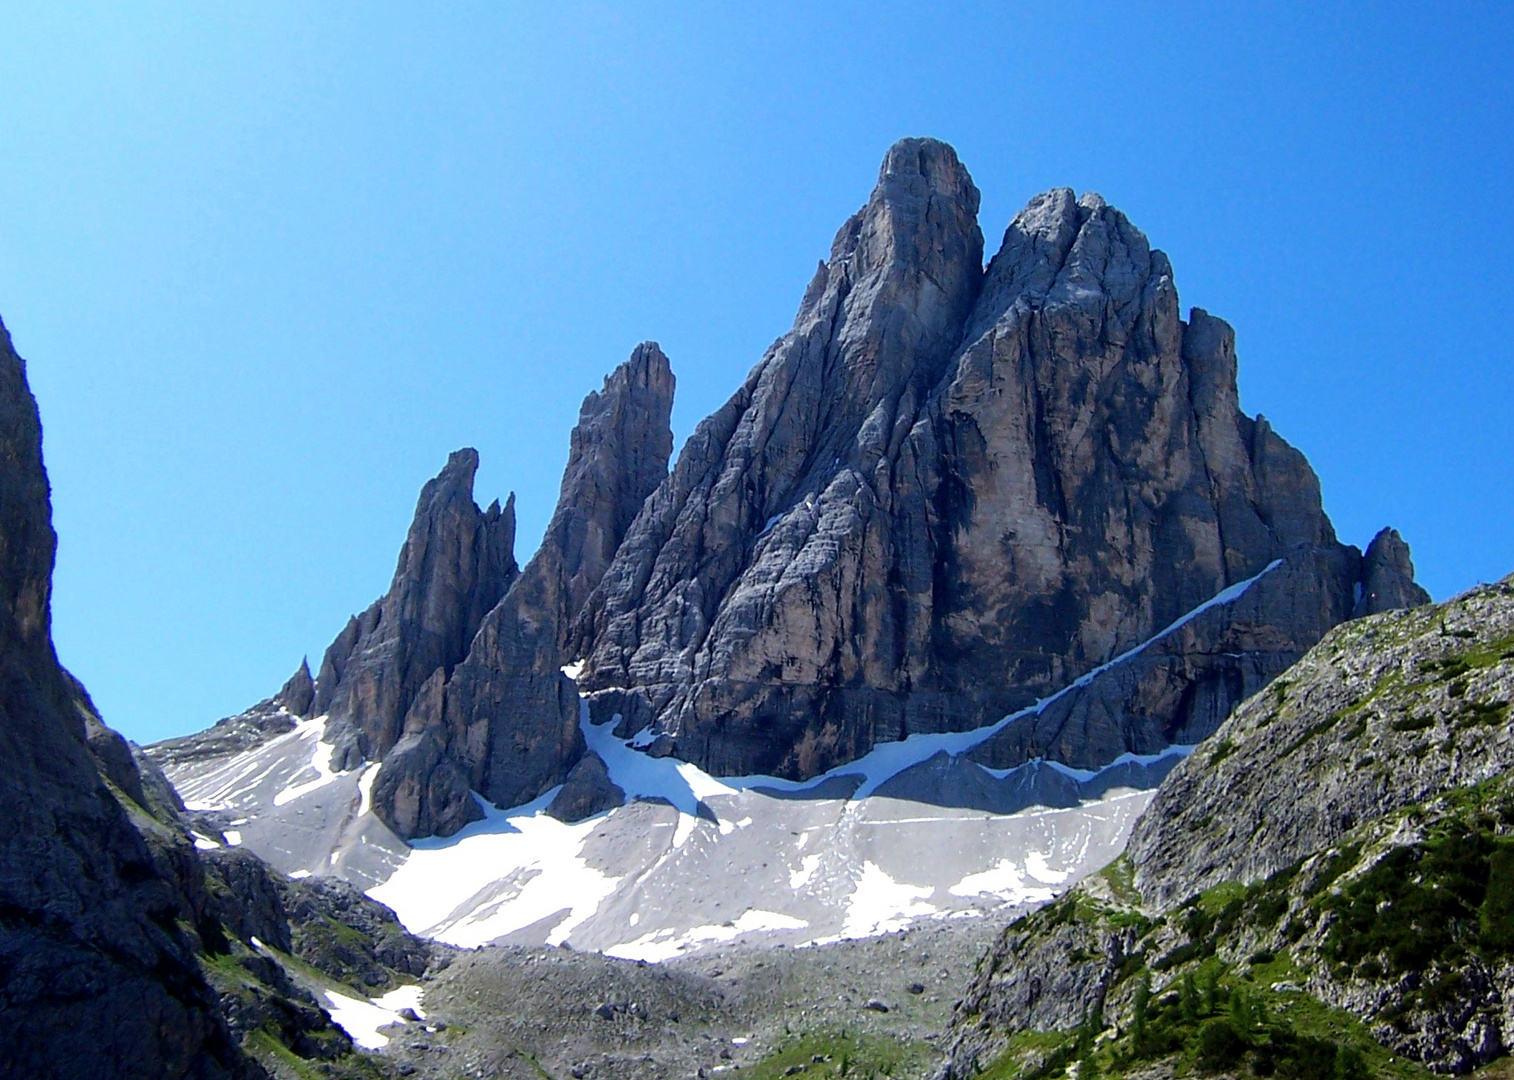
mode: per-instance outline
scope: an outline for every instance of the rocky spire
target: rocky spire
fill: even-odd
[[[274,704],[281,706],[294,716],[306,718],[312,715],[312,708],[315,698],[315,683],[310,671],[307,657],[302,659],[300,666],[274,697]]]
[[[1000,768],[1040,755],[1083,767],[1201,737],[1338,622],[1360,612],[1424,599],[1397,534],[1381,535],[1367,555],[1337,541],[1309,463],[1264,420],[1240,412],[1234,330],[1197,307],[1182,319],[1170,260],[1101,196],[1057,188],[1033,198],[1011,223],[985,271],[975,185],[950,146],[909,138],[889,149],[868,203],[843,225],[802,299],[792,329],[769,348],[735,394],[696,429],[668,476],[673,378],[659,349],[646,343],[583,404],[557,508],[541,549],[515,583],[512,565],[492,560],[507,526],[471,504],[472,457],[454,463],[425,492],[390,595],[352,622],[327,653],[310,710],[329,712],[347,764],[382,758],[374,809],[404,836],[453,831],[478,813],[470,789],[504,806],[530,800],[564,779],[583,756],[577,688],[587,691],[595,718],[621,717],[622,735],[650,728],[654,753],[675,753],[715,773],[811,776],[910,733],[975,728],[1065,688],[1237,584],[1255,579],[1244,600],[1212,607],[1130,663],[1004,729],[976,753]],[[604,779],[589,762],[564,806],[600,806]],[[559,670],[579,658],[585,665],[576,688]]]
[[[1414,581],[1414,569],[1408,546],[1394,528],[1384,528],[1373,539],[1365,552],[1359,594],[1352,615],[1359,617],[1399,608],[1414,607],[1429,603],[1432,597]]]
[[[471,448],[454,452],[439,475],[424,486],[388,593],[350,623],[326,651],[310,708],[330,716],[328,738],[339,746],[338,767],[381,758],[400,738],[406,713],[426,680],[439,669],[449,670],[463,659],[478,626],[519,574],[513,555],[515,527],[513,495],[502,509],[497,502],[481,512],[471,495],[479,455]]]
[[[560,671],[572,658],[566,650],[570,628],[650,492],[665,479],[672,446],[670,419],[675,383],[666,357],[654,342],[643,343],[582,404],[557,505],[541,547],[498,605],[483,619],[465,659],[446,677],[439,671],[414,699],[404,722],[403,738],[386,757],[373,788],[374,811],[402,836],[451,833],[478,815],[468,790],[472,787],[502,807],[529,800],[563,779],[583,752],[576,687]]]

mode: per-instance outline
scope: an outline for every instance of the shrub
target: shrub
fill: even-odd
[[[1196,1062],[1201,1070],[1208,1072],[1216,1072],[1230,1068],[1240,1062],[1248,1048],[1247,1042],[1235,1029],[1227,1018],[1217,1017],[1206,1021],[1199,1027],[1195,1048]]]

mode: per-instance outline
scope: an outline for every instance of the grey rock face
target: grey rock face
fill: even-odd
[[[572,767],[558,793],[547,807],[547,813],[565,822],[576,822],[625,804],[625,792],[611,781],[605,762],[596,753],[588,752]]]
[[[541,547],[497,609],[485,621],[468,656],[448,680],[443,720],[428,717],[422,722],[448,730],[454,756],[464,764],[477,789],[499,806],[527,801],[563,780],[583,751],[577,690],[560,671],[571,660],[572,628],[591,590],[598,584],[628,528],[650,493],[665,479],[673,442],[669,425],[675,384],[667,359],[655,343],[643,343],[582,405],[557,506]]]
[[[483,816],[471,793],[467,776],[447,754],[442,738],[431,729],[406,734],[385,756],[373,783],[372,795],[375,812],[399,836],[409,838],[425,835],[451,835],[470,822]]]
[[[160,873],[151,851],[98,774],[90,746],[132,787],[122,743],[85,730],[94,709],[57,662],[50,636],[50,591],[55,545],[38,416],[21,361],[0,325],[0,818],[0,950],[0,1073],[9,1076],[91,1077],[228,1077],[260,1074],[236,1049],[195,959],[192,943],[175,923],[181,912],[177,891]]]
[[[315,684],[308,665],[308,659],[302,659],[300,666],[274,697],[273,702],[287,710],[292,715],[303,718],[313,715],[311,710],[315,702]]]
[[[1041,756],[1082,768],[1204,737],[1249,696],[1348,616],[1423,601],[1402,542],[1389,530],[1363,555],[1336,540],[1308,462],[1266,423],[1239,411],[1234,331],[1197,307],[1183,321],[1168,259],[1101,197],[1057,188],[1033,199],[1013,221],[985,271],[976,187],[950,146],[909,138],[889,149],[869,202],[843,226],[803,298],[792,329],[770,348],[734,396],[696,429],[668,476],[673,378],[661,350],[646,343],[584,403],[554,518],[541,549],[516,580],[502,521],[479,513],[470,500],[474,455],[460,454],[425,492],[389,596],[350,623],[327,652],[307,710],[299,674],[274,702],[296,716],[330,712],[341,766],[383,760],[375,811],[403,837],[457,829],[476,812],[465,788],[505,806],[530,800],[565,779],[583,753],[576,689],[587,690],[594,720],[618,718],[622,735],[652,727],[654,753],[674,753],[716,774],[768,773],[804,779],[910,733],[978,728],[1049,696],[1152,637],[1225,589],[1261,575],[1241,601],[1211,609],[1131,662],[1003,730],[975,756],[1000,769]],[[560,668],[582,658],[576,688]]]
[[[1102,198],[1059,189],[1035,198],[1014,220],[987,272],[981,271],[976,190],[950,147],[930,140],[904,140],[890,151],[869,204],[845,225],[807,292],[792,330],[769,350],[740,391],[693,434],[674,471],[638,516],[579,624],[596,720],[620,714],[625,733],[652,724],[669,750],[717,773],[769,772],[805,778],[911,732],[977,727],[1049,694],[1150,636],[1217,593],[1283,559],[1288,589],[1266,588],[1267,606],[1223,613],[1189,632],[1183,652],[1122,693],[997,740],[991,759],[1002,768],[1039,754],[1084,766],[1210,732],[1234,705],[1351,613],[1362,556],[1336,541],[1308,463],[1266,424],[1239,412],[1233,331],[1198,308],[1183,323],[1167,258]]]
[[[347,768],[363,760],[380,760],[401,738],[404,718],[421,686],[437,670],[461,663],[484,616],[495,606],[519,573],[513,554],[515,524],[512,497],[502,510],[497,502],[480,512],[471,495],[479,455],[473,449],[454,452],[441,473],[424,487],[388,593],[353,621],[326,651],[310,708],[329,717],[328,737],[340,747],[338,766]]]

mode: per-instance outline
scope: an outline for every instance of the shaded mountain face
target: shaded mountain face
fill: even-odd
[[[952,1025],[942,1079],[1049,1072],[1025,1050],[1093,1061],[1100,1075],[1151,1076],[1155,1065],[1180,1053],[1227,1074],[1326,1075],[1344,1047],[1371,1060],[1355,1075],[1407,1075],[1394,1056],[1458,1076],[1508,1054],[1514,1038],[1508,1003],[1514,993],[1514,872],[1509,838],[1514,829],[1514,734],[1508,723],[1514,692],[1514,579],[1513,575],[1440,604],[1377,614],[1336,627],[1264,692],[1253,697],[1167,776],[1135,826],[1125,858],[1050,906],[1009,926],[981,960]],[[1099,1052],[1077,1045],[1079,1028],[1098,1036]],[[1310,1072],[1296,1063],[1323,1053],[1326,1069]]]
[[[336,765],[343,768],[383,757],[399,740],[406,711],[426,680],[438,669],[449,670],[463,659],[480,623],[520,573],[513,554],[515,527],[513,497],[502,510],[497,502],[481,512],[472,499],[473,479],[479,463],[476,450],[464,449],[452,454],[444,470],[424,486],[389,591],[359,616],[354,616],[326,652],[309,708],[331,717],[330,737],[339,747]]]
[[[0,1072],[8,1076],[219,1077],[259,1075],[258,1069],[242,1058],[221,1017],[216,996],[200,974],[191,939],[175,924],[182,912],[175,884],[164,877],[149,846],[107,786],[90,748],[95,747],[118,785],[147,801],[125,742],[99,724],[82,690],[57,663],[50,635],[50,591],[55,545],[37,409],[7,332],[0,325],[0,815],[7,824],[0,837],[0,1015]]]
[[[1336,540],[1307,460],[1238,403],[1234,331],[1198,308],[1183,321],[1168,259],[1101,197],[1057,189],[1034,198],[1010,225],[986,270],[975,185],[949,145],[909,138],[890,148],[869,202],[843,226],[803,297],[793,328],[770,348],[734,396],[694,431],[670,475],[672,376],[661,350],[644,344],[583,404],[556,513],[539,553],[516,571],[511,507],[480,512],[470,496],[476,454],[461,450],[424,492],[390,592],[342,631],[312,682],[303,668],[276,697],[223,729],[221,743],[327,713],[336,768],[382,763],[371,783],[374,811],[401,837],[452,833],[481,814],[470,791],[507,807],[541,796],[585,760],[578,701],[654,754],[673,754],[718,775],[763,773],[804,780],[910,734],[976,729],[1046,698],[1148,641],[1139,658],[1017,718],[972,752],[978,763],[1006,769],[1040,757],[1085,769],[1201,738],[1335,625],[1352,616],[1424,602],[1403,540],[1387,529],[1363,553]],[[591,760],[580,769],[564,807],[603,807],[616,801]],[[1191,612],[1247,581],[1244,600]]]

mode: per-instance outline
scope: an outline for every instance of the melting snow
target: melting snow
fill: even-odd
[[[476,947],[555,915],[559,916],[547,937],[548,944],[560,945],[579,924],[590,918],[620,880],[589,866],[580,854],[584,841],[601,822],[597,817],[577,824],[565,824],[542,812],[556,790],[516,811],[499,811],[481,801],[486,817],[448,838],[415,841],[411,855],[386,882],[369,891],[370,896],[394,909],[411,930],[461,947]]]
[[[698,945],[721,941],[729,941],[747,933],[806,929],[809,923],[778,912],[749,909],[733,922],[720,925],[700,925],[681,933],[667,928],[644,935],[634,941],[616,945],[604,950],[606,955],[622,959],[661,962],[675,957]]]
[[[299,784],[291,784],[273,797],[274,806],[282,806],[325,786],[338,778],[341,774],[332,768],[332,758],[335,752],[335,745],[324,741],[325,717],[299,722],[294,732],[289,733],[305,740],[314,735],[316,745],[307,769],[295,775],[303,775],[306,770],[316,772],[315,779]]]
[[[872,861],[864,863],[862,874],[848,904],[846,917],[841,933],[844,938],[868,937],[904,928],[912,919],[936,913],[937,907],[924,901],[935,891],[931,886],[918,886],[897,882]]]
[[[369,812],[372,804],[372,788],[380,767],[380,763],[373,763],[364,770],[358,781],[358,788],[360,796],[360,803],[358,812],[360,816]]]
[[[953,895],[965,897],[981,895],[992,895],[1006,902],[1017,903],[1044,902],[1054,898],[1055,890],[1044,886],[1032,887],[1027,884],[1026,875],[1013,860],[1006,858],[1000,860],[996,866],[983,872],[967,875],[949,889]]]
[[[819,867],[821,860],[820,855],[810,855],[802,858],[800,869],[790,874],[790,887],[796,891],[803,888]]]
[[[899,929],[919,918],[984,914],[1004,905],[1040,902],[1118,853],[1151,792],[1116,794],[1066,809],[1031,808],[1009,816],[917,803],[876,795],[886,780],[941,753],[963,754],[1019,718],[1043,710],[1071,687],[991,725],[968,732],[910,736],[804,783],[761,776],[714,778],[691,763],[641,752],[658,738],[649,727],[624,740],[613,733],[618,721],[595,726],[582,705],[579,722],[587,745],[605,761],[610,777],[627,795],[627,804],[584,822],[567,825],[543,813],[555,790],[524,806],[502,811],[480,801],[485,817],[452,837],[415,842],[396,870],[368,894],[393,908],[411,931],[466,948],[505,938],[600,949],[613,956],[661,960],[746,934],[775,933],[794,943],[873,935]],[[369,817],[376,766],[337,774],[323,716],[193,776],[183,789],[189,805],[230,809],[253,798],[285,806],[344,777],[342,785],[285,812]],[[1217,604],[1233,602],[1257,577],[1223,591],[1151,639],[1077,680],[1080,687]],[[344,998],[352,1023],[378,1040],[379,1017],[406,1005]],[[1191,749],[1176,745],[1151,756],[1124,755],[1105,768],[1153,764]],[[1074,780],[1089,781],[1100,772],[1034,761],[1019,769],[1051,768]],[[340,851],[325,845],[304,855],[305,866],[338,865]],[[819,795],[818,786],[835,777],[856,777],[854,793]],[[1002,781],[1017,770],[983,770]],[[252,822],[247,843],[265,842]],[[234,845],[244,834],[230,830],[225,841]],[[563,669],[571,677],[582,669],[577,662]]]
[[[389,1025],[403,1022],[398,1011],[407,1008],[413,1009],[419,1017],[426,1016],[421,1008],[422,992],[420,986],[408,985],[394,990],[373,1001],[362,1000],[331,990],[323,991],[333,1021],[343,1028],[358,1046],[371,1050],[380,1049],[388,1044],[390,1038],[379,1033],[379,1029]]]

